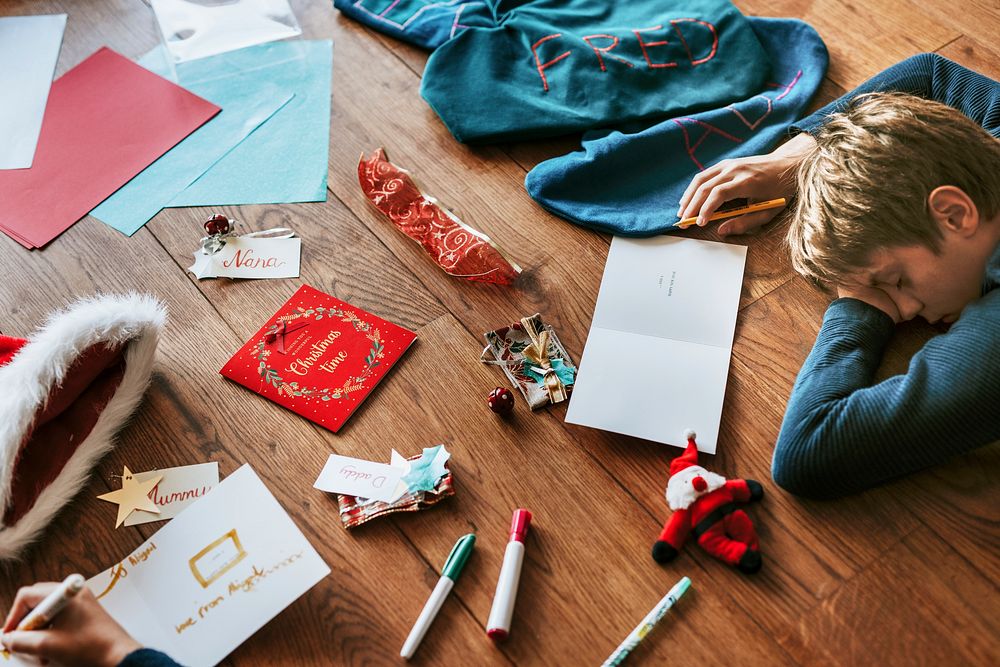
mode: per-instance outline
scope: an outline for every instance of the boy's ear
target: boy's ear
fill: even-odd
[[[979,214],[976,205],[962,189],[952,185],[943,185],[934,189],[928,196],[928,205],[930,213],[940,226],[944,230],[960,233],[964,236],[970,236],[976,232],[979,222]]]

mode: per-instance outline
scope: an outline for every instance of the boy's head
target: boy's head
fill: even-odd
[[[966,305],[980,296],[984,267],[1000,239],[1000,142],[958,111],[940,103],[898,93],[882,93],[858,96],[843,113],[834,114],[814,136],[817,145],[804,159],[798,171],[798,200],[788,235],[793,265],[802,275],[837,284],[877,287],[889,294],[905,320],[921,314],[929,321],[954,321]]]

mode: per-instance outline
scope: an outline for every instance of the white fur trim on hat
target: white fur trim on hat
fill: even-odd
[[[59,386],[80,354],[99,342],[114,346],[126,345],[124,373],[119,385],[84,441],[79,444],[54,481],[42,491],[31,508],[12,526],[0,525],[0,561],[17,557],[21,550],[36,538],[57,513],[87,482],[92,467],[113,445],[115,435],[137,407],[148,384],[159,333],[165,324],[166,314],[163,304],[151,296],[132,294],[92,297],[75,302],[64,310],[54,313],[6,365],[0,367],[0,387],[7,391],[0,398],[0,522],[10,504],[15,461],[20,447],[39,411],[43,409],[53,388]]]
[[[673,510],[687,509],[699,497],[724,486],[726,479],[720,475],[708,471],[698,465],[691,465],[674,474],[669,479],[665,494],[669,507]],[[696,491],[691,482],[697,476],[703,477],[708,487],[700,492]]]

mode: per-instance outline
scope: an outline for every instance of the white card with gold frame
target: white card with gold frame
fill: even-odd
[[[108,612],[141,644],[163,651],[183,665],[195,667],[215,665],[292,602],[325,577],[331,571],[249,465],[244,465],[189,507],[118,564],[86,582]]]

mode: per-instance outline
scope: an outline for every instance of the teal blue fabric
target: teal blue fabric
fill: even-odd
[[[657,0],[610,2],[603,0],[517,0],[497,3],[494,8],[495,24],[488,27],[471,26],[439,46],[431,55],[423,75],[421,93],[458,141],[479,143],[534,139],[712,109],[761,91],[770,73],[771,60],[744,16],[728,0],[686,0],[668,3]]]
[[[375,29],[425,49],[432,50],[472,26],[492,26],[495,21],[492,4],[485,1],[449,0],[334,0],[333,5],[346,15]]]
[[[820,36],[809,26],[799,20],[749,17],[749,22],[773,62],[773,71],[767,82],[741,101],[704,112],[676,117],[637,130],[594,131],[583,136],[582,150],[538,164],[526,177],[525,185],[530,195],[547,210],[572,222],[604,232],[626,236],[647,236],[669,231],[677,220],[675,213],[684,190],[699,170],[723,159],[766,153],[776,144],[792,122],[801,117],[818,88],[827,69],[828,55]]]

